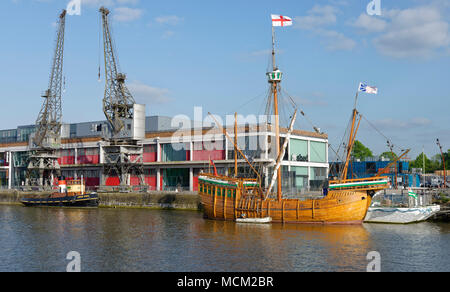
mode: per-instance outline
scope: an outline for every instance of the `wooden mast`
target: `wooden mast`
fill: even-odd
[[[352,114],[352,122],[351,129],[349,137],[349,141],[347,147],[347,154],[345,163],[344,168],[341,174],[340,180],[345,180],[347,176],[348,165],[350,161],[351,154],[356,136],[360,124],[361,118],[359,120],[356,128],[355,130],[355,125],[358,113],[356,107],[358,96],[358,90],[356,94],[354,108]]]
[[[275,139],[276,153],[276,157],[278,157],[280,150],[280,137],[279,122],[278,99],[278,84],[281,79],[281,72],[279,76],[273,75],[273,79],[269,77],[269,82],[271,83],[273,96],[274,100],[274,105],[275,127]],[[272,54],[273,72],[268,74],[277,74],[278,69],[276,68],[275,57],[275,33],[273,25],[272,27]],[[279,167],[277,171],[277,198],[280,202],[282,198],[282,186],[281,167]]]
[[[286,137],[281,150],[279,154],[278,155],[276,162],[275,169],[278,170],[280,168],[281,162],[285,153],[285,151],[289,142],[290,136],[293,130],[293,129],[297,114],[297,110],[295,110],[294,114],[289,127]],[[267,198],[274,184],[276,179],[275,174],[274,175],[266,192],[265,198],[266,197]],[[278,175],[278,171],[277,170],[277,175]]]
[[[257,175],[257,179],[259,183],[259,187],[261,188],[261,182],[262,182],[260,174],[258,172],[253,166],[247,158],[245,154],[241,151],[231,138],[227,132],[217,120],[211,113],[208,113],[214,121],[218,127],[223,133],[229,141],[233,143],[235,148],[241,155],[250,167],[255,174]]]
[[[235,168],[234,173],[235,178],[237,178],[238,174],[237,161],[237,148],[236,146],[238,142],[237,135],[237,114],[235,111],[235,116],[234,133],[235,134],[234,141],[234,170]]]

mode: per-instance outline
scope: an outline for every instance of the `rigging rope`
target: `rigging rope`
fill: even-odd
[[[391,147],[396,147],[393,143],[391,139],[386,136],[378,129],[368,120],[363,116],[364,120],[376,131],[382,136],[386,139],[389,144],[393,146]],[[402,150],[407,148],[404,148],[398,147],[396,148],[399,148],[399,150],[404,151]]]

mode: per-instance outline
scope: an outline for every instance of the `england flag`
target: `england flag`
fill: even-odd
[[[368,85],[364,83],[360,83],[359,86],[359,87],[358,91],[367,92],[365,93],[373,94],[377,94],[378,92],[378,91],[377,87],[369,86]]]
[[[276,27],[280,26],[284,27],[285,26],[292,26],[292,19],[289,17],[280,15],[276,15],[272,14],[271,16],[272,20],[272,26]]]

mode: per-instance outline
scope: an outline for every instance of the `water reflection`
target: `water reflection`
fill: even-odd
[[[65,257],[69,251],[77,251],[81,254],[83,271],[178,271],[182,272],[197,271],[365,271],[367,263],[366,256],[369,251],[378,250],[382,257],[382,270],[449,270],[448,250],[450,230],[449,225],[436,224],[392,225],[370,224],[351,226],[329,225],[275,224],[263,225],[204,220],[202,214],[195,212],[110,209],[73,209],[29,208],[0,206],[0,271],[64,271],[67,264]]]

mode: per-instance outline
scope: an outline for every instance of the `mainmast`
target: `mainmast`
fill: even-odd
[[[236,179],[238,175],[237,158],[237,146],[238,142],[237,125],[237,114],[235,111],[235,115],[234,132],[234,175]]]
[[[356,94],[354,108],[352,112],[352,121],[351,128],[349,136],[349,140],[347,146],[347,152],[345,164],[342,172],[340,178],[340,180],[345,180],[347,177],[348,166],[350,162],[351,158],[351,154],[353,149],[353,147],[362,117],[357,110],[356,107],[358,96],[359,91],[358,90]]]
[[[282,73],[276,66],[275,59],[275,33],[273,25],[272,27],[272,55],[273,71],[267,73],[268,81],[271,85],[271,92],[273,95],[274,105],[275,127],[275,137],[276,157],[278,157],[280,150],[280,135],[279,122],[278,99],[278,85],[281,81]],[[282,198],[282,185],[281,172],[281,168],[278,168],[277,173],[277,198],[280,202]]]

